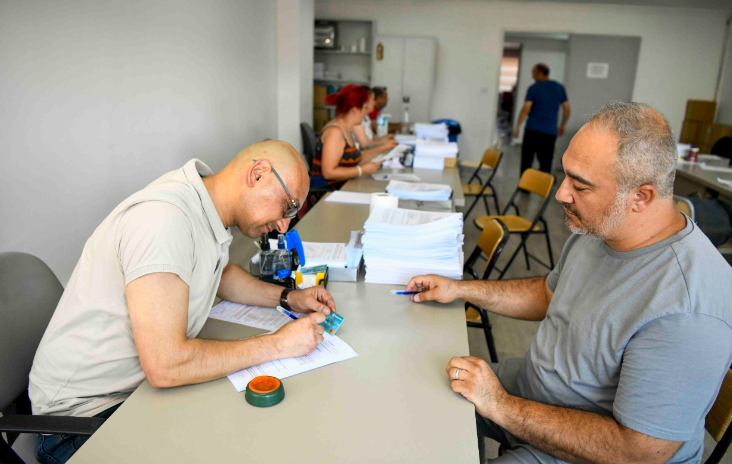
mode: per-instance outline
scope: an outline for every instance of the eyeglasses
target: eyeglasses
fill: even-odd
[[[284,213],[283,218],[288,219],[294,218],[297,214],[300,208],[299,201],[292,196],[289,191],[282,179],[272,165],[271,167],[272,171],[282,186],[286,193],[289,199],[292,204]],[[257,162],[259,160],[254,159],[253,162]]]

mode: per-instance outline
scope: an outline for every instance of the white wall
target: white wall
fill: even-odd
[[[717,123],[722,124],[732,125],[732,35],[727,43],[726,62],[724,72],[722,79],[722,86],[718,104],[718,112],[716,120]]]
[[[533,67],[537,64],[542,63],[549,67],[550,73],[548,78],[561,84],[564,84],[564,73],[567,54],[567,40],[538,39],[540,40],[520,40],[522,46],[519,61],[519,72],[514,111],[514,128],[524,104],[528,88],[535,82],[532,75]],[[519,138],[513,139],[513,143],[520,143],[523,139],[525,123],[520,128]]]
[[[432,118],[444,117],[459,120],[462,126],[461,154],[476,160],[492,140],[495,124],[495,111],[504,31],[605,34],[641,36],[642,42],[633,98],[656,107],[666,115],[676,133],[680,129],[687,99],[713,99],[717,73],[724,35],[726,12],[690,9],[589,4],[566,4],[542,2],[478,1],[392,0],[316,0],[316,17],[361,19],[376,21],[377,34],[432,36],[438,39],[437,75],[432,108]]]
[[[314,0],[300,0],[299,32],[300,46],[300,122],[305,122],[312,126],[313,124],[313,89],[314,85],[313,78],[314,74],[313,70],[314,56]]]
[[[181,167],[189,158],[201,158],[216,172],[248,144],[277,136],[276,97],[275,2],[255,0],[191,0],[184,2],[161,1],[71,0],[52,2],[28,0],[6,0],[0,3],[0,168],[0,251],[25,251],[36,255],[49,264],[65,285],[87,239],[99,223],[120,201],[167,171]]]

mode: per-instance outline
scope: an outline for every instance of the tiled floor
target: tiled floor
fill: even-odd
[[[520,321],[495,315],[490,315],[497,352],[500,361],[512,357],[521,357],[525,355],[538,328],[539,322]],[[520,146],[513,146],[504,150],[504,157],[492,182],[499,195],[499,204],[503,209],[519,181]],[[554,199],[554,193],[564,178],[563,172],[555,172],[556,180],[549,204],[544,216],[549,228],[555,262],[559,258],[563,246],[570,234],[564,223],[564,213],[561,204]],[[530,270],[526,269],[523,253],[519,253],[504,279],[512,279],[547,275],[549,270],[532,261]],[[477,242],[480,232],[473,223],[475,217],[486,214],[484,204],[480,201],[465,222],[465,243],[464,248],[466,255],[472,252]],[[468,328],[470,352],[472,356],[490,359],[482,329]],[[527,243],[529,252],[548,262],[548,255],[545,239],[541,234],[529,238]],[[538,197],[523,195],[520,198],[521,215],[529,219],[539,206]],[[519,244],[519,238],[512,235],[496,266],[502,269]],[[486,442],[487,457],[497,457],[497,443],[489,439]],[[705,460],[715,443],[707,433],[705,441]],[[732,450],[723,458],[722,463],[732,463]],[[464,170],[461,175],[465,183],[473,171]],[[466,197],[468,208],[474,197]],[[490,277],[497,278],[497,272]],[[497,214],[491,209],[490,214]],[[488,202],[492,209],[492,202]],[[558,153],[554,156],[562,156]]]

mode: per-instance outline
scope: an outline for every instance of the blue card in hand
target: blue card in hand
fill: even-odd
[[[344,320],[343,316],[339,315],[338,313],[331,311],[331,313],[326,317],[325,321],[319,324],[324,327],[327,333],[334,335]]]

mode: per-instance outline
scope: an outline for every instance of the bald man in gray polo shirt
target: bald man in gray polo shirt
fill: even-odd
[[[564,206],[568,228],[574,233],[566,243],[558,264],[548,277],[508,281],[457,282],[437,276],[415,277],[406,290],[419,292],[414,301],[464,299],[499,315],[541,322],[527,355],[494,364],[472,357],[453,358],[446,368],[453,389],[475,404],[480,445],[484,434],[501,442],[509,452],[493,462],[516,463],[594,462],[601,463],[699,463],[703,452],[704,422],[732,361],[732,269],[693,221],[675,209],[672,196],[677,155],[675,140],[664,118],[645,104],[619,102],[603,107],[574,137],[562,160],[566,176],[555,196]]]
[[[122,202],[93,233],[86,245],[37,351],[30,376],[29,392],[34,414],[107,417],[146,379],[156,388],[179,386],[217,379],[250,366],[278,359],[310,354],[323,339],[323,328],[319,324],[336,307],[332,298],[322,286],[296,292],[260,281],[229,261],[230,227],[237,226],[243,234],[253,238],[276,229],[283,234],[305,198],[309,187],[309,174],[299,154],[287,143],[272,141],[249,146],[221,171],[215,174],[202,162],[196,159],[160,178]],[[196,340],[216,296],[233,302],[272,307],[280,304],[310,315],[285,325],[274,334],[237,341]],[[86,439],[82,437],[39,435],[36,444],[36,457],[42,462],[65,462]]]

